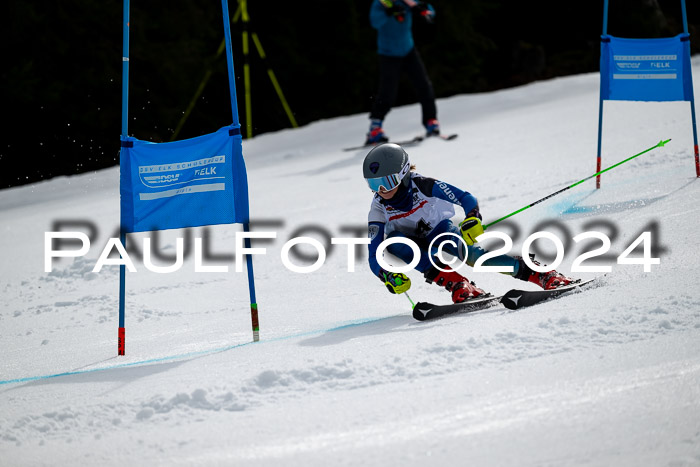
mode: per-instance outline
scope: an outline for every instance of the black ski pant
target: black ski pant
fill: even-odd
[[[405,57],[398,57],[379,55],[379,65],[380,71],[379,86],[369,118],[383,120],[393,106],[397,96],[401,74],[405,72],[413,85],[422,109],[422,122],[424,126],[427,121],[437,117],[434,91],[431,83],[417,49],[413,48]]]

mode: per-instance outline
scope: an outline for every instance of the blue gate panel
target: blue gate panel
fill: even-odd
[[[247,223],[249,218],[247,176],[242,153],[242,141],[239,127],[232,125],[221,129],[214,133],[186,140],[167,143],[153,143],[139,140],[133,137],[123,138],[120,165],[121,225],[125,232],[139,232],[232,223]]]
[[[692,85],[689,46],[689,35],[684,33],[671,38],[649,39],[636,39],[618,38],[607,35],[602,35],[600,64],[601,76],[601,100],[653,101],[692,101]]]

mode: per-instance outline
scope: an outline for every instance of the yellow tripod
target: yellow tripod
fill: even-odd
[[[252,114],[249,51],[249,33],[248,28],[250,20],[247,10],[247,0],[238,0],[238,7],[231,22],[236,23],[240,20],[242,24],[242,40],[244,59],[244,89],[246,118],[245,123],[245,138],[252,138]],[[176,139],[199,98],[203,92],[213,72],[211,66],[206,71],[200,84],[171,137],[171,142]],[[298,128],[297,123],[273,71],[268,64],[267,70],[268,75],[293,128]],[[250,35],[261,60],[266,64],[266,56],[256,32],[252,32]],[[217,60],[225,50],[225,40],[222,40],[215,57]]]

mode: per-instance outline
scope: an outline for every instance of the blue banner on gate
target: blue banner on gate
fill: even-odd
[[[120,166],[121,223],[124,232],[137,232],[234,223],[247,223],[249,219],[247,176],[242,153],[242,139],[239,126],[230,125],[214,133],[186,140],[167,143],[151,143],[130,137],[122,139]]]
[[[655,39],[634,39],[618,38],[607,35],[602,35],[600,64],[601,76],[601,100],[654,101],[692,101],[692,84],[688,34],[680,34],[676,37]]]

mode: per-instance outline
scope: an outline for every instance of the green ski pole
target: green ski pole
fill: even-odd
[[[489,227],[494,225],[500,222],[534,206],[563,192],[576,186],[599,175],[627,162],[652,150],[659,147],[662,147],[672,139],[662,140],[655,145],[641,152],[622,161],[607,168],[581,180],[573,184],[555,192],[536,201],[501,218],[483,226],[485,231]]]
[[[411,298],[408,294],[409,293],[405,292],[404,293],[411,304],[412,309],[415,308],[415,304]]]

